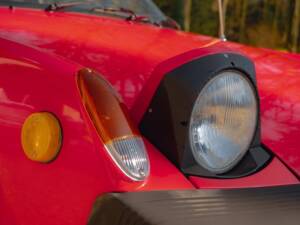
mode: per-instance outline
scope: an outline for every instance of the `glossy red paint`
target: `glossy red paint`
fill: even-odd
[[[190,181],[150,144],[145,140],[151,164],[151,174],[146,182],[131,182],[116,167],[107,154],[81,104],[75,81],[75,74],[81,67],[89,67],[102,73],[120,93],[129,109],[136,125],[141,118],[160,80],[165,73],[184,63],[201,56],[221,52],[237,51],[247,55],[254,60],[257,68],[258,86],[261,99],[262,131],[263,142],[289,166],[298,174],[300,170],[300,156],[296,142],[300,132],[300,109],[299,105],[300,99],[297,93],[300,83],[298,73],[300,69],[299,56],[273,52],[269,50],[257,49],[231,43],[224,43],[212,38],[115,19],[71,13],[47,13],[41,10],[19,9],[12,10],[2,7],[0,11],[0,96],[0,166],[0,211],[9,215],[4,218],[0,215],[0,224],[85,224],[96,196],[108,192],[117,191],[122,192],[173,189],[214,188],[279,185],[300,182],[277,158],[266,168],[257,174],[244,178],[228,180],[205,179],[192,177]],[[28,160],[22,152],[20,141],[20,132],[23,121],[31,113],[38,111],[51,111],[57,115],[61,121],[64,134],[63,146],[58,158],[50,164],[39,164]]]
[[[228,46],[233,50],[235,49],[249,56],[255,63],[257,74],[257,80],[259,93],[261,101],[262,142],[273,152],[290,168],[300,177],[300,150],[298,140],[300,136],[300,55],[273,51],[274,50],[260,49],[239,45],[232,43],[228,43]]]
[[[97,196],[107,192],[139,191],[168,189],[190,189],[194,188],[188,180],[149,143],[145,140],[151,164],[151,174],[145,182],[132,182],[122,174],[109,157],[84,110],[81,103],[75,80],[76,73],[82,67],[74,63],[66,62],[56,57],[52,57],[28,47],[0,39],[1,52],[0,63],[1,78],[0,89],[0,129],[1,133],[0,144],[1,148],[0,155],[0,200],[0,212],[7,212],[6,217],[1,213],[0,224],[85,224],[91,209],[92,204]],[[28,115],[38,111],[49,111],[54,113],[60,120],[63,130],[63,145],[60,153],[56,160],[48,164],[42,164],[31,161],[26,158],[22,150],[20,139],[22,125]]]
[[[198,177],[190,177],[191,182],[198,188],[217,189],[222,189],[243,188],[267,186],[275,186],[295,184],[299,183],[299,181],[279,160],[275,158],[266,168],[250,176],[245,177],[237,179],[236,178],[234,182],[230,179],[214,179]]]
[[[158,64],[164,60],[182,53],[186,51],[210,45],[216,41],[208,37],[187,34],[169,29],[163,29],[149,25],[134,23],[120,19],[116,19],[97,16],[91,16],[82,14],[58,12],[56,13],[47,13],[41,10],[27,10],[17,8],[11,12],[8,8],[0,8],[1,19],[0,22],[0,36],[20,43],[39,48],[49,53],[58,55],[87,67],[92,68],[104,74],[109,81],[116,87],[123,97],[130,109],[144,84]]]

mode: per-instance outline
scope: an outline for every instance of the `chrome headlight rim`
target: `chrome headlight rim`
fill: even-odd
[[[235,69],[224,69],[216,73],[206,81],[201,88],[200,92],[195,100],[193,107],[191,111],[190,120],[188,126],[188,131],[189,147],[197,164],[202,167],[206,170],[214,174],[224,174],[228,172],[240,163],[240,162],[245,156],[249,150],[256,136],[257,132],[259,128],[259,98],[255,86],[253,82],[245,72]],[[199,102],[203,96],[208,87],[212,84],[217,80],[225,76],[228,76],[228,74],[233,74],[241,79],[247,83],[249,88],[250,89],[254,99],[255,107],[256,111],[254,117],[255,117],[254,122],[255,123],[251,131],[252,135],[248,139],[247,143],[240,151],[233,161],[232,161],[221,168],[214,168],[210,167],[201,159],[197,153],[194,145],[192,145],[193,140],[193,136],[191,132],[193,122],[193,115],[197,109],[196,106]]]

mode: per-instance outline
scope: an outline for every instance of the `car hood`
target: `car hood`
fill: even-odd
[[[296,55],[276,52],[270,50],[254,48],[228,42],[220,44],[219,40],[204,36],[190,34],[169,29],[164,29],[150,25],[138,24],[123,20],[72,13],[48,13],[41,10],[16,9],[12,11],[7,8],[0,8],[0,37],[12,40],[44,51],[101,72],[114,86],[121,94],[127,106],[131,109],[140,97],[141,91],[158,66],[164,61],[189,52],[196,52],[196,54],[187,54],[183,61],[187,61],[215,45],[215,51],[225,51],[229,49],[243,53],[252,59],[256,64],[258,88],[261,101],[262,139],[264,145],[271,150],[290,168],[300,176],[300,153],[298,142],[300,135],[300,57]]]
[[[298,141],[300,137],[300,55],[287,53],[265,49],[259,49],[232,43],[228,43],[228,47],[235,49],[245,54],[255,62],[257,77],[257,82],[260,99],[261,127],[262,140],[264,145],[273,152],[299,177],[300,175],[300,149]]]
[[[0,8],[0,37],[6,38],[26,45],[33,46],[49,53],[58,55],[87,67],[97,70],[101,73],[116,87],[123,97],[128,106],[131,107],[134,102],[136,97],[156,66],[161,62],[167,59],[187,51],[197,48],[202,48],[213,44],[219,40],[208,37],[188,34],[170,29],[162,29],[158,27],[128,21],[121,19],[88,15],[76,13],[67,13],[61,12],[49,13],[42,10],[24,9],[17,8],[13,12],[7,8]]]

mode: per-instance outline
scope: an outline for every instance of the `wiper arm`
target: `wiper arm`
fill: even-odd
[[[156,23],[160,26],[169,28],[177,30],[181,30],[181,26],[174,20],[168,17],[166,19]]]
[[[58,11],[60,10],[64,10],[66,8],[72,7],[80,5],[88,4],[90,2],[75,1],[73,2],[67,2],[63,3],[57,2],[49,4],[45,9],[45,11],[50,12]]]
[[[129,9],[121,7],[120,8],[104,7],[95,7],[91,9],[90,10],[90,11],[98,13],[122,13],[128,15],[126,18],[127,21],[133,21],[138,22],[149,23],[153,24],[157,26],[162,26],[162,24],[157,23],[150,20],[148,16],[142,15],[138,15],[133,11]],[[75,1],[73,2],[67,2],[63,3],[57,2],[49,4],[45,9],[45,11],[49,12],[62,11],[67,8],[76,6],[81,5],[90,4],[90,2]]]
[[[125,8],[113,8],[99,7],[95,7],[91,9],[91,11],[101,13],[123,13],[128,15],[129,16],[125,19],[129,21],[143,22],[147,22],[151,23],[149,17],[145,16],[139,16],[133,11],[129,9]]]
[[[180,30],[181,28],[179,24],[175,21],[172,19],[168,17],[166,19],[159,22],[151,21],[149,17],[147,16],[141,15],[141,16],[136,14],[135,12],[129,9],[125,8],[111,8],[99,7],[95,7],[91,9],[92,12],[107,13],[121,13],[128,14],[128,16],[126,19],[126,20],[131,21],[147,23],[150,23],[156,26],[162,27],[166,27],[171,28],[176,30]]]

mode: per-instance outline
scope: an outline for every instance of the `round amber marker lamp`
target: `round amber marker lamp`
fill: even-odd
[[[24,123],[22,128],[21,139],[23,150],[26,156],[30,159],[34,161],[46,163],[54,160],[60,150],[62,138],[62,133],[60,124],[57,118],[52,114],[48,112],[37,112],[39,113],[34,113],[29,116]]]

